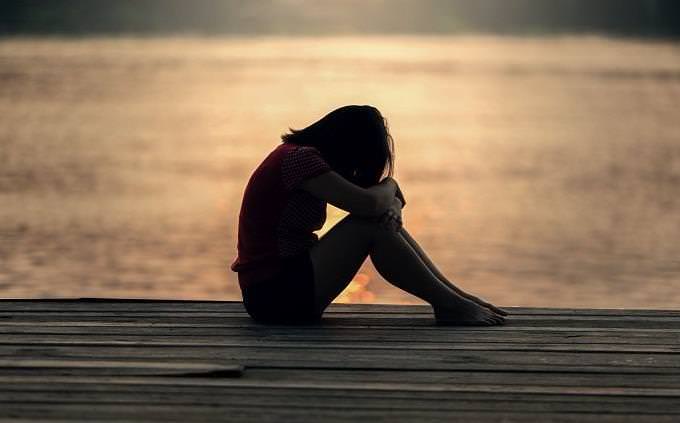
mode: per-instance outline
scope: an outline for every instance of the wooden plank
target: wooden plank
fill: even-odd
[[[506,385],[513,389],[517,386],[596,388],[614,388],[618,389],[631,388],[652,388],[675,389],[679,388],[677,375],[667,374],[653,374],[597,373],[577,372],[573,373],[513,371],[483,372],[459,370],[440,371],[426,370],[409,371],[395,370],[316,369],[276,368],[265,368],[249,367],[243,375],[243,380],[270,383],[294,383],[304,384],[313,383],[322,384],[331,381],[337,383],[352,383],[366,386],[372,383],[386,383],[396,387],[416,385],[469,387],[479,385]],[[207,381],[194,382],[167,376],[160,379],[151,377],[135,378],[122,372],[116,373],[112,370],[72,366],[63,368],[45,369],[16,368],[4,370],[0,376],[0,382],[9,386],[20,383],[85,383],[108,384],[165,384],[188,385],[195,383],[205,386],[213,384],[220,385],[221,381]]]
[[[30,323],[41,324],[53,324],[57,322],[106,322],[189,323],[197,325],[207,323],[245,326],[254,325],[249,316],[241,312],[219,313],[189,313],[177,312],[173,313],[139,312],[120,313],[116,312],[86,312],[24,312],[20,313],[6,312],[0,313],[0,322],[4,324]],[[598,328],[596,327],[638,329],[642,328],[663,329],[676,329],[680,334],[680,317],[611,316],[584,316],[562,315],[548,316],[514,315],[509,317],[506,327],[531,325],[535,327],[548,326],[579,327]],[[434,321],[432,314],[400,314],[326,313],[322,322],[323,327],[333,324],[379,324],[420,325],[432,325]]]
[[[36,316],[41,317],[65,315],[86,315],[95,316],[118,315],[153,316],[172,315],[177,314],[183,317],[205,317],[246,316],[245,310],[241,303],[230,303],[221,308],[211,307],[205,307],[189,304],[170,307],[153,304],[145,305],[132,308],[123,304],[113,303],[109,305],[95,306],[77,303],[67,303],[46,308],[44,304],[39,303],[34,306],[22,303],[18,305],[9,306],[6,302],[0,301],[0,316],[5,317],[13,315],[20,316]],[[667,319],[680,319],[680,311],[624,310],[575,310],[565,309],[560,312],[553,309],[551,313],[545,312],[539,312],[535,309],[517,308],[510,308],[510,316],[521,318],[565,319],[570,320],[582,318],[615,319],[625,318],[630,319],[652,318]],[[381,308],[366,309],[360,305],[331,305],[326,311],[325,315],[335,317],[428,317],[432,315],[432,309],[428,306],[385,306]]]
[[[295,408],[310,407],[332,409],[366,409],[419,410],[426,413],[437,411],[455,412],[464,411],[504,412],[601,413],[630,413],[650,415],[680,415],[680,402],[675,398],[636,397],[632,396],[619,397],[587,395],[571,396],[557,395],[499,394],[452,392],[404,392],[383,390],[379,391],[321,390],[287,389],[252,389],[240,388],[214,390],[198,389],[175,392],[119,391],[36,391],[23,392],[11,391],[2,392],[0,406],[24,404],[77,404],[82,406],[112,404],[122,408],[152,405],[162,405],[173,408],[184,406],[205,406],[227,409],[232,406]]]
[[[540,342],[504,342],[500,341],[488,342],[431,342],[422,343],[387,341],[354,342],[342,340],[287,340],[281,341],[256,339],[250,340],[214,339],[174,339],[154,340],[138,337],[134,340],[108,339],[93,339],[89,336],[31,337],[5,335],[0,340],[0,346],[53,347],[87,347],[91,346],[102,347],[119,347],[128,346],[135,347],[168,348],[188,347],[205,348],[249,347],[256,348],[283,349],[292,347],[299,348],[344,350],[345,349],[383,350],[436,351],[515,351],[568,352],[592,352],[649,353],[669,354],[680,353],[680,345],[670,345],[661,344],[649,345],[628,343],[608,344],[577,343],[569,342],[554,343]]]
[[[605,374],[589,373],[508,372],[442,371],[421,370],[417,371],[369,370],[309,369],[302,372],[298,369],[251,368],[241,376],[242,383],[258,386],[324,386],[331,383],[335,386],[365,387],[383,385],[395,390],[443,389],[475,392],[493,386],[496,392],[516,392],[522,389],[536,393],[559,392],[569,392],[575,389],[579,392],[604,395],[610,392],[633,392],[639,395],[643,392],[659,396],[659,391],[678,390],[677,375],[640,374],[636,375],[611,373]],[[77,366],[56,368],[19,367],[6,369],[0,377],[1,390],[19,388],[25,384],[42,386],[53,385],[89,385],[110,386],[125,385],[145,385],[161,387],[186,386],[230,386],[234,385],[233,379],[206,378],[190,374],[174,376],[165,374],[158,378],[148,368],[138,374],[126,374],[124,368],[102,368]]]
[[[581,388],[592,387],[635,388],[680,388],[677,375],[665,374],[592,373],[582,372],[567,373],[551,372],[509,371],[495,371],[491,372],[462,370],[444,371],[420,370],[416,371],[398,370],[364,370],[342,369],[306,369],[303,373],[296,369],[256,368],[249,368],[246,379],[277,382],[299,381],[322,382],[330,381],[363,383],[381,382],[399,385],[404,384],[415,384],[468,386],[482,384],[491,385],[528,386],[551,387],[577,387]]]
[[[598,393],[576,390],[543,390],[539,387],[526,387],[514,392],[502,391],[503,387],[491,386],[477,386],[472,389],[462,389],[458,387],[420,387],[416,389],[399,390],[388,385],[354,386],[332,384],[303,386],[292,384],[273,386],[269,384],[247,384],[238,380],[226,384],[205,386],[193,385],[152,387],[144,385],[110,387],[90,385],[88,389],[78,389],[76,385],[67,389],[47,386],[37,389],[27,389],[21,386],[3,391],[0,403],[60,403],[77,402],[90,403],[149,404],[156,403],[172,405],[249,405],[254,407],[267,406],[305,406],[311,402],[318,406],[333,406],[344,405],[367,408],[382,408],[391,406],[401,409],[416,409],[463,410],[484,407],[489,411],[567,411],[596,412],[600,410],[611,412],[634,412],[642,414],[680,414],[680,403],[677,390],[670,394],[661,390],[637,393],[630,391],[611,390]]]
[[[536,413],[492,412],[485,410],[451,412],[447,410],[405,410],[388,408],[378,409],[365,409],[354,407],[323,408],[308,404],[304,407],[262,407],[232,406],[226,407],[198,406],[137,405],[133,407],[121,407],[116,404],[9,404],[0,411],[0,416],[20,416],[24,419],[40,418],[85,420],[92,421],[119,419],[130,421],[216,421],[273,423],[282,421],[295,422],[323,421],[328,423],[365,421],[442,423],[442,421],[468,423],[472,421],[483,423],[488,422],[523,423],[530,421],[548,421],[556,423],[676,423],[678,415],[665,415],[661,414],[649,415],[630,413],[552,413],[548,412]]]
[[[51,376],[43,377],[34,375],[23,378],[16,376],[3,376],[0,392],[4,393],[38,391],[43,392],[92,391],[113,392],[145,392],[158,393],[191,392],[209,395],[235,394],[246,392],[253,396],[260,392],[270,395],[309,394],[339,395],[344,393],[366,397],[371,395],[383,398],[398,396],[450,399],[452,393],[458,394],[454,398],[483,398],[490,395],[497,399],[501,398],[542,401],[542,400],[579,401],[578,397],[598,397],[598,401],[606,401],[611,397],[664,399],[676,401],[680,396],[680,388],[649,388],[612,386],[606,387],[599,386],[591,387],[555,385],[551,386],[524,384],[519,385],[499,384],[456,384],[365,381],[342,382],[333,380],[314,381],[290,380],[269,381],[252,378],[217,378],[207,379],[196,377],[179,379],[175,376],[168,377],[150,376],[137,376],[81,375],[77,377]]]
[[[185,319],[172,317],[140,318],[115,317],[103,319],[73,318],[61,319],[57,318],[40,321],[23,321],[19,319],[4,319],[0,324],[2,330],[14,326],[34,326],[38,324],[42,326],[123,326],[140,327],[147,326],[170,327],[247,327],[258,326],[249,317],[236,317],[228,319],[210,318]],[[539,329],[562,330],[574,329],[628,331],[641,329],[654,330],[660,332],[671,332],[680,333],[680,321],[668,321],[664,322],[646,321],[629,322],[614,320],[578,320],[566,321],[544,320],[532,320],[516,321],[511,318],[502,326],[483,328],[488,331],[494,330]],[[410,329],[436,326],[432,317],[408,319],[396,318],[339,318],[329,317],[323,319],[321,323],[316,325],[300,325],[299,328],[314,326],[356,328],[389,327]],[[460,327],[441,327],[441,330],[458,330]]]
[[[585,392],[585,388],[611,388],[617,390],[654,388],[661,389],[680,389],[677,375],[663,374],[592,373],[582,372],[568,373],[548,372],[500,371],[496,372],[411,370],[308,369],[302,370],[294,368],[263,368],[251,367],[242,375],[242,379],[254,383],[277,384],[322,385],[331,382],[338,384],[352,384],[362,386],[378,383],[387,384],[395,389],[417,389],[421,386],[452,386],[469,389],[476,388],[480,385],[493,386],[506,386],[506,390],[515,390],[517,386],[534,387],[540,392],[545,388],[553,387],[557,389],[570,388],[578,388]],[[103,369],[63,365],[65,367],[36,369],[19,367],[10,369],[4,369],[0,374],[0,385],[7,389],[19,384],[73,384],[126,385],[147,384],[157,386],[222,386],[225,382],[219,379],[174,378],[170,376],[159,378],[149,374],[144,377],[136,377],[117,371],[117,367]]]
[[[562,345],[620,347],[624,348],[628,346],[677,348],[676,342],[680,342],[680,334],[661,336],[655,333],[650,334],[637,332],[608,334],[603,332],[599,332],[586,335],[568,336],[558,333],[524,333],[514,332],[504,333],[451,333],[441,332],[437,333],[417,331],[412,333],[402,331],[376,330],[355,331],[343,330],[322,331],[318,330],[311,331],[283,330],[257,331],[230,329],[215,333],[209,332],[196,335],[192,330],[181,333],[128,333],[122,332],[108,333],[71,331],[64,333],[41,332],[35,333],[3,333],[0,339],[0,344],[32,344],[65,342],[72,343],[125,343],[156,344],[167,343],[189,345],[209,345],[218,346],[227,341],[238,340],[260,344],[281,342],[350,343],[384,344],[392,346],[399,344],[407,344],[412,347],[446,344],[462,344],[487,345],[496,344],[521,345],[533,344],[540,345]]]
[[[211,307],[204,309],[195,305],[179,305],[173,308],[144,306],[139,308],[115,307],[120,305],[111,303],[111,307],[60,307],[46,308],[38,306],[34,307],[2,307],[3,303],[0,299],[0,317],[5,318],[14,316],[19,317],[32,317],[41,318],[59,316],[114,316],[136,317],[175,316],[191,318],[196,317],[248,317],[241,303],[227,305],[221,309],[215,309]],[[572,310],[566,309],[562,312],[538,312],[534,309],[517,308],[509,310],[510,316],[522,319],[545,319],[568,320],[593,319],[629,319],[633,320],[656,319],[676,320],[680,319],[680,311],[655,311],[633,310],[629,313],[623,311],[617,314],[615,310]],[[430,307],[409,306],[395,306],[373,309],[367,309],[358,305],[332,305],[325,311],[324,316],[335,317],[367,317],[371,318],[384,317],[400,318],[418,317],[423,318],[432,316],[432,311]]]
[[[57,312],[70,311],[90,311],[94,312],[113,311],[121,312],[126,311],[151,312],[196,312],[200,313],[211,312],[245,312],[242,303],[238,301],[201,301],[110,299],[64,299],[30,300],[15,299],[13,300],[0,300],[0,311],[15,312],[26,311],[30,312],[47,311]],[[587,309],[504,307],[514,315],[546,315],[619,316],[680,317],[680,310],[619,309]],[[431,308],[426,305],[360,304],[332,304],[327,311],[334,313],[358,313],[371,314],[398,313],[431,314]]]
[[[240,377],[244,370],[243,366],[238,364],[220,364],[181,362],[137,361],[103,360],[85,360],[77,361],[73,360],[67,361],[51,359],[47,360],[34,360],[22,358],[10,360],[0,360],[0,374],[9,370],[30,370],[44,372],[54,371],[59,372],[66,370],[74,370],[82,372],[90,372],[94,371],[98,374],[130,375],[181,376],[222,377]]]
[[[584,402],[617,404],[631,400],[654,402],[659,404],[674,403],[671,409],[674,414],[680,413],[679,389],[652,389],[578,388],[522,386],[515,391],[506,385],[478,385],[470,387],[452,386],[410,385],[393,385],[381,383],[372,383],[367,385],[328,383],[321,384],[301,383],[272,384],[270,383],[258,384],[238,379],[217,379],[221,384],[171,384],[167,383],[153,384],[96,384],[90,383],[34,384],[20,383],[14,386],[2,388],[0,402],[11,402],[6,395],[15,395],[15,401],[32,401],[30,393],[41,393],[53,396],[74,393],[98,393],[101,401],[106,401],[105,394],[121,394],[130,393],[201,395],[207,397],[237,396],[254,397],[261,396],[264,400],[275,397],[315,397],[319,398],[340,397],[356,399],[362,398],[399,399],[419,399],[443,401],[461,400],[466,401],[482,400],[491,398],[501,401],[544,402]],[[136,402],[137,398],[131,397],[125,401]],[[188,402],[199,404],[196,400]]]
[[[242,347],[202,348],[191,347],[159,348],[120,346],[116,347],[46,347],[0,346],[0,358],[7,359],[19,358],[42,359],[46,357],[64,359],[82,359],[94,357],[104,360],[148,360],[218,362],[233,364],[237,362],[246,366],[269,367],[331,368],[417,369],[440,370],[495,370],[553,371],[570,372],[587,371],[591,372],[662,373],[680,374],[680,357],[676,354],[640,353],[588,353],[484,351],[419,351],[416,357],[413,352],[387,349],[375,349],[369,350],[348,348],[341,350],[314,348],[287,347],[278,349]]]
[[[209,338],[257,338],[263,341],[274,340],[309,341],[327,342],[333,340],[350,342],[371,341],[379,342],[392,340],[402,342],[426,343],[431,342],[466,342],[470,341],[485,342],[558,342],[563,341],[575,343],[617,343],[660,344],[673,345],[680,342],[680,333],[655,330],[637,330],[633,331],[617,330],[560,329],[516,328],[509,330],[498,330],[487,328],[458,327],[454,328],[426,327],[410,330],[400,327],[393,328],[375,327],[359,330],[355,328],[314,326],[304,327],[270,326],[259,325],[244,327],[200,327],[130,326],[41,326],[37,325],[5,326],[0,325],[0,333],[4,336],[73,336],[140,337],[147,340],[156,337],[171,339],[198,337]]]
[[[617,309],[597,308],[599,309],[586,308],[526,307],[500,306],[512,315],[516,315],[573,316],[617,316],[674,317],[680,316],[680,310],[674,309],[637,309],[625,308]],[[431,311],[430,305],[404,305],[382,304],[332,304],[328,310],[358,313],[384,313],[388,312],[403,313],[425,313]]]

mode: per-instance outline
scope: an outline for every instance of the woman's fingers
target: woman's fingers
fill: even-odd
[[[380,223],[382,227],[386,229],[390,229],[394,230],[396,225],[396,217],[393,212],[387,211],[381,216]]]
[[[400,222],[395,218],[394,217],[391,221],[391,228],[394,232],[398,231],[401,226]]]
[[[393,208],[390,208],[377,219],[381,227],[395,231],[397,231],[401,228],[403,224],[401,214]]]
[[[391,230],[396,232],[397,231],[399,226],[395,218],[391,218],[389,223],[390,227]]]

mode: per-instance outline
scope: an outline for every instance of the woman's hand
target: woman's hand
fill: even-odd
[[[406,205],[406,201],[404,197],[403,193],[398,182],[393,178],[389,176],[385,177],[384,179],[378,183],[381,184],[386,184],[393,185],[395,189],[395,195],[401,202],[401,208],[402,208]]]
[[[401,211],[403,204],[399,198],[395,197],[392,203],[385,213],[379,217],[379,221],[382,227],[386,229],[391,230],[396,232],[401,228],[403,224]]]

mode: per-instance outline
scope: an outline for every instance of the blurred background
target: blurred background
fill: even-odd
[[[342,104],[370,104],[379,108],[389,121],[396,144],[398,178],[409,203],[404,212],[405,225],[447,275],[464,288],[502,305],[589,307],[678,308],[680,298],[680,2],[659,0],[344,0],[326,1],[304,0],[88,0],[0,0],[0,298],[100,297],[241,299],[235,276],[228,267],[235,255],[237,218],[243,190],[249,175],[289,127],[302,128]],[[388,285],[367,262],[338,302],[420,303],[416,299]],[[344,214],[331,208],[324,232]]]

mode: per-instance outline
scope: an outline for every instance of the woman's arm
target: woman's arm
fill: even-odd
[[[398,184],[397,185],[396,198],[398,198],[399,199],[401,203],[400,208],[403,208],[406,204],[406,202],[403,194]]]
[[[387,177],[377,184],[368,188],[363,188],[350,182],[334,171],[330,171],[314,177],[307,179],[300,184],[300,188],[309,192],[315,196],[341,209],[354,214],[373,217],[382,215],[391,205],[399,187],[394,179]]]

